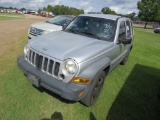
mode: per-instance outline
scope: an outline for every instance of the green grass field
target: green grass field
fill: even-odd
[[[25,15],[21,14],[11,13],[0,13],[0,21],[3,20],[7,20],[20,19],[24,19]]]
[[[30,84],[27,79],[21,71],[17,66],[16,61],[17,56],[23,52],[23,46],[28,37],[25,37],[17,42],[12,44],[13,45],[9,52],[4,55],[0,57],[0,119],[5,120],[9,119],[14,120],[53,120],[57,118],[60,120],[160,120],[160,101],[157,97],[157,93],[160,92],[160,35],[149,31],[145,31],[139,28],[135,28],[135,33],[134,46],[131,53],[128,62],[124,67],[120,65],[107,77],[100,97],[95,105],[91,107],[86,107],[79,102],[72,102],[65,100],[61,98],[55,94],[48,91],[42,88],[41,89],[37,89]]]

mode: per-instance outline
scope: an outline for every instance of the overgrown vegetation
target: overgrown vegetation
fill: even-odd
[[[135,28],[135,33],[134,46],[129,58],[129,60],[125,66],[119,65],[106,79],[101,95],[99,99],[95,105],[91,107],[84,107],[81,103],[77,102],[73,102],[67,101],[54,94],[43,88],[37,89],[28,82],[26,77],[17,66],[16,61],[17,56],[23,52],[23,48],[24,44],[28,37],[26,37],[12,44],[9,52],[0,57],[0,119],[5,120],[9,119],[16,120],[51,120],[59,118],[60,120],[64,119],[65,120],[127,120],[159,120],[160,118],[159,114],[160,108],[160,101],[157,96],[157,93],[160,92],[160,63],[159,65],[160,57],[159,55],[160,51],[160,35],[154,34],[151,30],[147,32],[140,28]]]

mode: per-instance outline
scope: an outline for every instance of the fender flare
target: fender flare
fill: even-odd
[[[95,62],[90,65],[79,74],[78,76],[84,78],[88,78],[95,79],[96,76],[102,71],[106,68],[111,65],[111,61],[109,57],[104,57],[106,58],[103,58]]]

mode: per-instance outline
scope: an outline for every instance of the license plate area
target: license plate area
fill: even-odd
[[[28,80],[34,85],[37,87],[41,87],[40,86],[39,78],[38,78],[35,76],[29,73],[27,75]]]

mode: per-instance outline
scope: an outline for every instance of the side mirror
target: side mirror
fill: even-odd
[[[124,39],[120,40],[120,43],[125,44],[130,44],[132,40],[132,38],[128,36],[124,37]]]

